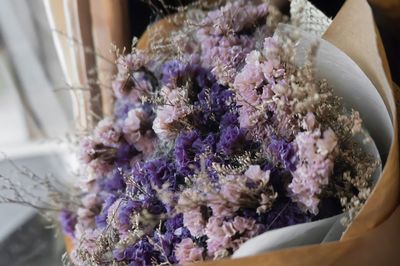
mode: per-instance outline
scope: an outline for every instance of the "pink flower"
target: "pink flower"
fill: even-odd
[[[330,129],[325,130],[322,135],[319,128],[312,131],[301,132],[297,135],[294,142],[296,145],[298,150],[299,162],[294,172],[292,172],[293,177],[292,181],[288,186],[292,194],[291,196],[294,201],[298,202],[300,208],[313,214],[318,214],[319,195],[321,192],[323,187],[329,183],[329,179],[333,172],[334,162],[337,152],[337,138],[334,132]]]
[[[146,131],[143,129],[143,125],[150,122],[150,118],[149,116],[143,109],[139,108],[136,108],[129,111],[127,116],[126,118],[122,123],[122,130],[124,134],[125,138],[129,143],[134,144],[142,141],[144,134],[140,132]]]
[[[78,156],[80,161],[85,164],[89,163],[92,160],[95,153],[95,147],[96,143],[94,141],[91,137],[84,137],[80,143],[79,148],[79,152]]]
[[[283,80],[285,71],[281,65],[278,46],[276,42],[271,38],[266,38],[264,50],[262,53],[255,50],[249,53],[246,58],[246,63],[240,72],[236,76],[234,80],[233,86],[235,93],[237,103],[242,106],[239,110],[239,120],[241,127],[252,128],[256,125],[260,118],[264,117],[265,109],[270,110],[276,110],[276,104],[274,99],[275,95],[284,95],[287,91]],[[277,97],[279,99],[285,97]]]
[[[219,217],[223,217],[232,215],[233,213],[239,209],[239,206],[237,205],[228,205],[224,202],[220,200],[222,199],[220,198],[217,199],[221,202],[216,201],[215,203],[209,203],[208,205],[212,210],[214,216]],[[210,199],[213,196],[209,196]]]
[[[277,67],[279,64],[279,54],[281,49],[276,40],[271,37],[267,37],[264,41],[264,46],[263,53],[264,57],[268,60],[272,60],[274,63],[274,67]]]
[[[143,111],[144,110],[138,109],[133,109],[128,112],[126,119],[123,122],[122,131],[127,135],[128,139],[134,140],[131,142],[136,142],[140,137],[140,132],[138,132],[141,126],[141,122],[144,116]]]
[[[176,136],[176,132],[172,131],[172,124],[176,121],[178,121],[186,116],[190,111],[188,106],[182,100],[177,89],[172,89],[172,90],[167,87],[162,87],[161,95],[166,99],[166,104],[158,108],[156,112],[156,117],[153,122],[153,129],[160,139],[170,139]]]
[[[156,141],[154,137],[150,134],[146,134],[146,135],[141,136],[140,140],[137,142],[135,144],[136,149],[141,152],[144,158],[148,158],[149,156],[153,154],[155,147]]]
[[[148,59],[147,55],[139,50],[135,50],[135,51],[129,54],[120,56],[117,60],[117,64],[118,72],[121,73],[135,72],[139,70],[148,63]]]
[[[236,216],[232,221],[226,221],[222,218],[211,217],[208,222],[206,228],[206,235],[208,236],[207,245],[208,255],[215,259],[225,257],[229,254],[228,250],[231,249],[234,251],[239,248],[240,245],[249,239],[257,235],[261,231],[261,226],[257,224],[254,219]]]
[[[107,214],[107,224],[110,224],[113,228],[117,229],[120,233],[124,234],[127,233],[131,226],[127,224],[120,223],[119,218],[119,212],[124,203],[124,199],[118,198],[109,208]]]
[[[223,224],[223,220],[222,218],[210,217],[207,224],[206,229],[206,235],[208,236],[207,243],[207,247],[208,255],[211,257],[215,258],[217,253],[221,253],[219,254],[224,257],[229,254],[227,254],[227,250],[230,246],[230,239],[231,235],[227,235],[222,226]]]
[[[153,122],[153,129],[160,139],[172,139],[176,134],[171,129],[171,124],[175,121],[174,117],[177,117],[177,113],[175,107],[171,106],[164,106],[159,108],[156,112],[156,117]]]
[[[105,118],[99,122],[94,130],[93,136],[94,136],[95,141],[104,144],[105,146],[114,147],[118,147],[121,135],[121,133],[120,129],[116,127],[114,122],[112,118]]]
[[[220,192],[221,194],[228,202],[235,203],[239,200],[244,187],[244,184],[238,183],[233,183],[228,182],[230,183],[224,183],[221,187]]]
[[[180,243],[176,245],[175,251],[175,255],[180,265],[201,261],[203,260],[203,255],[204,249],[201,247],[196,246],[196,245],[192,240],[191,238],[184,238]]]
[[[80,225],[78,223],[76,231],[76,238],[80,241],[74,244],[74,248],[71,253],[71,259],[74,264],[79,265],[84,265],[88,262],[86,261],[82,261],[83,258],[78,253],[79,251],[83,251],[87,252],[91,254],[95,253],[98,246],[98,240],[101,233],[101,231],[96,229],[84,228]]]
[[[258,182],[256,181],[261,181],[265,183],[267,183],[269,182],[269,178],[270,172],[261,170],[260,166],[258,165],[250,165],[249,167],[244,174],[247,177],[253,181]]]
[[[101,201],[99,198],[97,193],[87,193],[82,199],[82,204],[85,208],[90,209],[96,209],[101,205]]]
[[[112,83],[112,87],[116,98],[120,99],[126,97],[130,98],[131,102],[139,102],[141,96],[147,96],[151,90],[151,85],[145,77],[145,75],[142,70],[145,68],[149,61],[148,56],[144,53],[140,51],[135,49],[132,53],[125,55],[120,56],[117,60],[117,67],[118,71],[117,75],[115,79]]]
[[[87,177],[82,180],[85,182],[89,182],[94,180],[100,177],[104,177],[106,176],[112,171],[113,167],[112,165],[98,158],[95,159],[89,162],[89,163],[85,168],[84,166],[84,171],[86,176]]]
[[[196,207],[195,209],[190,210],[183,213],[183,223],[186,228],[190,231],[191,235],[196,236],[194,237],[199,237],[204,234],[204,230],[206,222],[203,218],[203,216],[200,210],[200,207]]]
[[[227,176],[225,182],[221,184],[219,191],[215,191],[212,193],[208,193],[207,196],[208,206],[213,210],[213,215],[217,217],[221,217],[230,216],[238,210],[240,205],[238,203],[241,196],[243,192],[247,190],[246,183],[246,178],[240,175],[236,176],[232,175],[233,176]]]
[[[304,118],[303,121],[302,126],[309,131],[310,131],[314,130],[316,126],[316,121],[314,113],[308,112]]]

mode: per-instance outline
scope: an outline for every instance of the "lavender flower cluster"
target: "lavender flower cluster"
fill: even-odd
[[[283,42],[270,37],[274,31],[272,6],[242,0],[231,2],[218,9],[204,13],[188,40],[190,51],[177,51],[178,55],[163,62],[155,62],[153,55],[134,48],[130,54],[120,56],[117,62],[118,72],[112,85],[116,99],[114,116],[100,121],[92,134],[81,142],[82,179],[79,184],[82,193],[81,206],[75,210],[65,210],[60,217],[64,230],[75,242],[71,257],[73,263],[80,265],[173,265],[228,257],[245,241],[269,230],[328,217],[343,212],[342,198],[350,199],[362,189],[352,179],[369,174],[367,166],[362,174],[356,164],[369,163],[362,155],[355,153],[349,144],[351,137],[361,131],[361,120],[356,110],[349,115],[324,81],[317,81],[313,75],[311,63],[298,68],[293,61],[293,41],[289,38]]]

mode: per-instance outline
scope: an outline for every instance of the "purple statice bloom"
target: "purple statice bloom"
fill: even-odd
[[[246,130],[238,127],[236,126],[229,126],[221,131],[220,139],[217,145],[217,151],[224,153],[226,155],[231,155],[240,148],[243,147],[246,141],[245,137],[246,133]]]
[[[163,85],[174,87],[172,88],[179,86],[179,83],[183,80],[186,75],[188,75],[189,70],[187,66],[180,61],[178,60],[170,60],[165,63],[162,67],[162,77],[161,81]]]
[[[115,163],[117,167],[122,167],[129,165],[130,161],[136,156],[140,154],[140,151],[137,150],[134,145],[133,145],[126,143],[122,143],[117,150],[116,154]]]
[[[70,237],[74,237],[75,231],[75,226],[77,222],[77,217],[76,213],[72,212],[68,210],[62,210],[59,215],[59,220],[61,224],[62,229],[64,234],[70,236]]]
[[[173,232],[177,229],[181,227],[183,227],[183,214],[180,213],[171,218],[167,219],[164,223],[165,230],[168,232]]]
[[[135,213],[139,212],[142,208],[142,202],[129,199],[127,199],[124,204],[121,204],[118,210],[118,223],[123,226],[127,225],[131,225],[131,217],[133,213]]]
[[[200,137],[194,141],[192,146],[194,151],[197,153],[195,154],[201,154],[207,151],[214,152],[215,152],[215,147],[218,140],[218,138],[217,134],[211,133],[209,134],[203,138]]]
[[[102,209],[101,211],[95,218],[96,227],[102,229],[108,226],[107,221],[108,211],[109,209],[117,199],[118,199],[116,195],[112,194],[108,194],[108,195],[102,205]]]
[[[205,136],[200,136],[199,132],[195,130],[193,131],[185,131],[181,132],[176,141],[175,152],[175,160],[177,171],[183,176],[193,174],[194,171],[200,169],[200,155],[207,153],[209,155],[204,158],[205,165],[209,176],[212,181],[216,181],[218,177],[217,173],[213,170],[212,166],[213,162],[220,162],[219,157],[214,154],[217,150],[217,145],[219,138],[217,133],[210,133]]]
[[[297,204],[293,202],[289,199],[285,197],[280,199],[276,201],[271,210],[258,216],[257,221],[265,225],[265,229],[268,230],[276,229],[297,224],[305,223],[312,221],[313,216],[309,214],[304,212],[299,208]]]
[[[118,261],[126,261],[130,263],[127,265],[136,266],[143,266],[152,265],[152,257],[159,261],[160,252],[155,249],[153,245],[150,244],[146,237],[144,237],[134,244],[124,249],[117,249],[113,251],[114,258]]]
[[[146,209],[152,214],[158,215],[166,212],[166,209],[163,203],[154,195],[145,195],[142,200],[142,205],[143,209]]]
[[[220,126],[221,128],[225,128],[229,126],[239,126],[238,116],[239,115],[233,112],[228,112],[224,114],[221,119]]]
[[[128,100],[130,99],[126,98],[122,98],[115,101],[114,114],[117,119],[124,119],[126,118],[129,111],[135,108],[137,104],[134,103]]]
[[[160,236],[155,235],[154,240],[159,243],[168,258],[169,262],[173,263],[177,263],[174,251],[175,246],[179,243],[185,238],[190,237],[190,233],[188,229],[183,226],[183,218],[182,214],[178,214],[173,217],[166,220],[163,225],[163,231],[166,231]]]
[[[188,67],[194,78],[198,87],[202,89],[206,88],[210,88],[212,85],[216,83],[216,80],[214,75],[207,69],[197,64],[191,64],[193,65],[188,65]]]
[[[233,92],[226,87],[218,84],[213,84],[210,89],[206,88],[201,91],[198,95],[198,100],[195,104],[201,112],[202,115],[200,119],[203,123],[205,125],[211,122],[210,117],[212,117],[218,121],[220,121],[223,116],[224,115],[233,108]]]
[[[210,71],[204,68],[197,64],[185,64],[178,60],[174,59],[166,62],[162,67],[161,71],[162,75],[161,83],[172,88],[181,86],[184,82],[190,79],[195,82],[197,87],[202,88],[210,87],[215,81],[215,77],[211,73]]]
[[[165,159],[154,159],[143,164],[142,169],[145,174],[152,185],[157,187],[161,189],[164,183],[168,183],[172,191],[176,191],[179,185],[183,183],[183,178],[176,172],[175,165],[169,162]]]
[[[280,140],[273,138],[272,138],[267,148],[278,161],[284,166],[286,170],[293,171],[295,170],[296,166],[296,157],[294,148],[292,144],[288,143],[284,140]]]
[[[183,175],[192,173],[191,166],[193,168],[196,151],[193,146],[198,146],[198,143],[194,144],[199,138],[200,136],[197,130],[190,131],[184,131],[179,134],[176,140],[175,147],[175,154],[176,164],[178,171],[182,173]]]
[[[102,181],[100,186],[101,186],[102,191],[105,191],[111,193],[115,193],[119,191],[121,192],[125,190],[126,186],[126,185],[123,178],[121,174],[118,170],[114,170],[111,176],[103,180]]]

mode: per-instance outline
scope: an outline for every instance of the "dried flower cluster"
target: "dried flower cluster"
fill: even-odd
[[[362,152],[352,138],[362,130],[360,115],[355,111],[347,111],[325,82],[316,80],[312,66],[312,60],[316,47],[311,48],[309,58],[302,67],[294,63],[295,39],[289,36],[279,40],[271,37],[278,21],[284,18],[267,4],[241,0],[227,3],[221,8],[198,14],[194,20],[187,19],[185,27],[171,34],[171,38],[180,44],[164,53],[161,46],[148,53],[133,48],[131,53],[120,56],[117,62],[118,72],[113,84],[116,100],[114,116],[100,121],[93,133],[82,141],[80,155],[83,171],[80,182],[83,194],[80,207],[75,210],[65,210],[60,216],[64,229],[74,240],[74,249],[71,255],[73,263],[80,265],[175,265],[230,256],[245,241],[268,230],[325,218],[349,210],[352,215],[367,197],[371,185],[370,178],[374,170],[371,160]]]

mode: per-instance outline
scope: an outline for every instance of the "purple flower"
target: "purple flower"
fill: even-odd
[[[292,225],[310,222],[313,216],[304,212],[299,208],[297,204],[292,202],[289,198],[282,198],[274,204],[271,210],[263,214],[257,218],[258,222],[259,222],[265,225],[266,230],[276,229]]]
[[[174,164],[168,162],[164,159],[157,159],[146,162],[142,167],[143,171],[146,176],[153,185],[161,189],[164,183],[168,183],[170,188],[174,191],[178,190],[178,186],[183,183],[183,178],[177,174]]]
[[[224,153],[226,155],[231,155],[237,151],[239,149],[243,148],[245,144],[246,141],[245,136],[246,132],[245,129],[240,128],[236,126],[228,126],[227,128],[223,129],[221,134],[220,139],[217,145],[217,151]]]
[[[140,154],[140,153],[136,148],[135,146],[130,144],[125,143],[121,145],[120,146],[117,151],[116,154],[115,162],[118,167],[129,166],[130,163],[132,159],[136,156]]]
[[[63,232],[65,234],[69,236],[74,237],[75,233],[75,226],[77,222],[77,217],[76,213],[72,212],[68,210],[64,210],[60,212],[59,217],[59,221],[60,221]]]
[[[102,181],[101,186],[102,190],[111,193],[115,193],[119,191],[121,192],[125,190],[126,186],[126,185],[121,174],[118,170],[114,170],[111,176],[112,177],[107,178]]]
[[[187,131],[181,132],[178,136],[176,140],[175,148],[175,152],[176,164],[178,169],[183,175],[188,174],[192,172],[191,168],[194,164],[194,160],[196,153],[196,151],[193,146],[200,136],[197,131],[193,130],[194,131]]]
[[[171,232],[175,232],[176,229],[183,227],[183,215],[181,214],[179,214],[175,216],[166,220],[164,223],[164,225],[166,229],[166,231]]]
[[[115,101],[114,108],[114,114],[117,119],[125,119],[127,116],[128,112],[132,109],[134,109],[136,105],[128,99],[127,98],[123,98]]]
[[[109,209],[116,200],[118,199],[116,195],[110,194],[109,194],[105,200],[103,204],[101,212],[95,217],[96,227],[101,229],[107,227],[107,221],[108,211]]]
[[[238,114],[231,112],[227,112],[229,113],[226,113],[222,116],[220,126],[221,128],[225,128],[229,126],[239,126],[238,115]]]
[[[296,167],[296,157],[294,148],[292,144],[285,141],[272,138],[267,148],[278,161],[283,164],[283,165],[286,169],[290,171],[294,171]]]
[[[181,83],[186,75],[188,74],[188,67],[178,60],[171,60],[167,62],[162,66],[162,80],[161,80],[163,84],[171,87],[174,88],[183,84],[179,84]]]
[[[138,212],[142,209],[142,203],[139,201],[133,201],[135,200],[128,199],[121,203],[117,212],[119,214],[114,218],[118,219],[118,222],[121,226],[126,227],[130,227],[131,223],[131,218],[133,214],[133,213]]]
[[[145,209],[146,209],[152,214],[158,215],[162,213],[165,213],[166,210],[164,205],[163,204],[157,197],[151,195],[149,196],[145,196],[143,200],[142,201],[144,210]]]
[[[215,123],[212,119],[220,121],[223,116],[232,109],[234,108],[233,99],[233,92],[226,87],[218,84],[213,84],[210,89],[207,87],[202,90],[197,96],[199,100],[195,104],[198,108],[200,117],[199,118],[202,125],[208,127],[210,123]]]
[[[145,237],[133,245],[128,247],[124,249],[118,249],[113,251],[114,258],[118,261],[127,261],[131,263],[128,265],[137,266],[143,266],[152,265],[152,258],[158,259],[160,253],[156,250],[154,248]]]
[[[163,225],[163,229],[166,231],[160,236],[156,235],[155,240],[160,243],[162,248],[164,252],[167,256],[169,261],[172,263],[178,263],[174,251],[175,246],[182,241],[183,237],[184,238],[190,237],[190,233],[188,229],[183,226],[183,222],[182,213],[175,216],[166,220]]]

